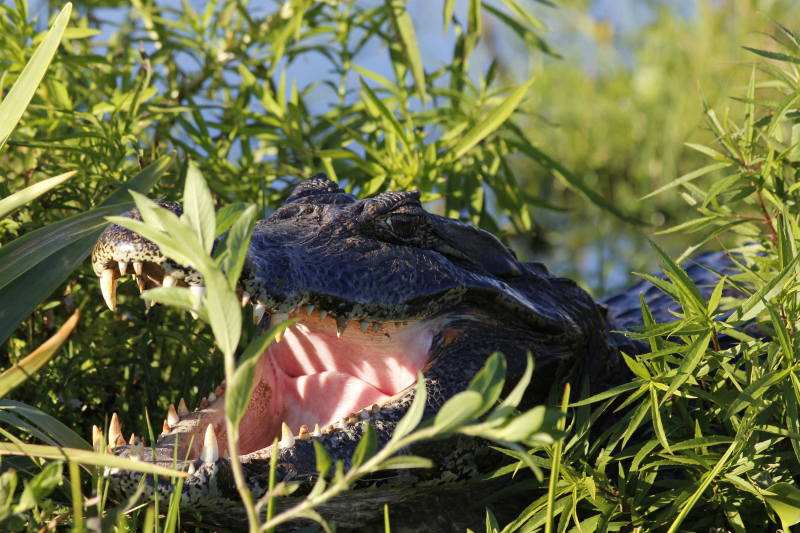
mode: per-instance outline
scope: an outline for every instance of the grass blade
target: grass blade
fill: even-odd
[[[16,82],[0,105],[0,149],[3,146],[21,118],[34,95],[52,60],[59,45],[70,18],[72,7],[72,3],[67,3],[64,7],[46,36],[25,67]]]
[[[19,208],[66,181],[75,175],[78,171],[71,171],[35,184],[28,187],[1,200],[0,201],[0,219],[4,218]]]

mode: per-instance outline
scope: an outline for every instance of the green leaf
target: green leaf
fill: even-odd
[[[461,140],[451,151],[449,157],[453,160],[459,159],[481,141],[493,132],[505,122],[517,108],[524,98],[535,80],[535,76],[530,79],[513,91],[505,101],[491,112],[465,136]]]
[[[660,406],[659,404],[655,386],[651,385],[650,388],[651,417],[653,421],[654,429],[658,440],[667,453],[672,453],[663,425],[660,414]]]
[[[64,461],[72,460],[80,464],[122,469],[171,477],[188,477],[186,472],[156,465],[152,463],[143,461],[131,461],[127,458],[123,458],[110,454],[96,453],[92,451],[70,448],[28,444],[19,444],[4,442],[0,442],[0,455],[31,456]]]
[[[406,153],[411,153],[410,144],[405,131],[397,119],[394,115],[369,87],[364,80],[360,78],[362,90],[367,99],[378,111],[383,120],[384,128],[389,132],[393,132],[399,139]]]
[[[745,301],[740,308],[735,311],[726,321],[729,325],[741,321],[748,321],[755,317],[766,307],[765,302],[769,302],[773,298],[780,293],[785,283],[794,275],[794,271],[796,266],[800,260],[800,255],[798,255],[777,275],[768,282],[759,290]]]
[[[399,440],[415,429],[419,424],[422,418],[427,398],[426,386],[422,373],[418,372],[415,396],[412,404],[405,415],[397,425],[391,439],[392,441]]]
[[[71,429],[51,416],[33,407],[20,402],[5,399],[0,402],[0,410],[11,413],[27,419],[37,425],[43,431],[51,437],[59,445],[72,448],[90,450],[93,448]]]
[[[645,365],[634,359],[630,357],[622,351],[622,355],[626,364],[631,371],[636,375],[643,379],[648,380],[652,379],[652,377],[647,369]]]
[[[800,490],[793,485],[786,483],[777,483],[772,485],[767,489],[762,492],[763,498],[780,518],[784,531],[789,531],[791,526],[800,523]]]
[[[776,60],[781,61],[797,64],[800,64],[800,58],[777,52],[766,51],[748,47],[742,46],[744,49],[763,57]]]
[[[230,287],[234,289],[241,274],[252,233],[256,220],[256,206],[252,204],[246,208],[233,225],[231,229],[219,244],[215,255],[223,258],[222,265],[223,269],[227,276]]]
[[[452,21],[454,9],[457,0],[445,0],[443,11],[444,31],[445,35],[447,33],[449,26]]]
[[[216,213],[216,224],[215,237],[217,237],[229,229],[236,221],[240,215],[250,204],[240,202],[225,206]]]
[[[752,405],[773,385],[779,383],[791,373],[792,369],[791,368],[779,371],[770,372],[757,379],[740,393],[728,409],[722,419],[724,421],[728,420],[730,417],[742,409]]]
[[[24,490],[16,507],[15,512],[19,513],[33,508],[38,505],[43,499],[50,495],[55,488],[61,484],[63,477],[63,464],[60,462],[53,462],[46,465],[38,474],[28,481],[25,482]]]
[[[503,355],[499,353],[494,353],[488,359],[485,365],[472,380],[469,387],[470,390],[477,391],[483,397],[483,407],[475,416],[476,418],[482,415],[496,404],[501,393],[505,383],[506,365],[506,361]]]
[[[377,435],[374,426],[371,424],[367,424],[363,435],[353,454],[352,461],[352,467],[357,468],[374,455],[377,449]]]
[[[416,456],[406,455],[393,457],[381,462],[379,470],[401,469],[410,468],[433,468],[435,465],[431,459]]]
[[[35,184],[5,198],[0,201],[0,219],[4,218],[19,208],[71,178],[78,173],[75,171],[71,171]]]
[[[94,225],[93,216],[123,212],[131,208],[133,204],[118,205],[130,201],[129,191],[147,192],[158,181],[174,159],[174,153],[160,158],[137,175],[126,182],[95,209],[25,235],[0,249],[0,321],[0,343],[4,342],[18,324],[28,316],[44,298],[66,279],[91,251],[106,224],[98,224],[93,231],[85,232],[86,227],[70,225],[80,220],[89,225]],[[14,254],[13,260],[9,256],[13,251],[24,249],[21,253]],[[81,233],[75,241],[73,232]],[[14,283],[7,282],[14,278]]]
[[[406,8],[404,0],[386,0],[386,4],[395,30],[403,45],[402,52],[411,71],[420,98],[424,107],[426,104],[427,98],[425,74],[423,63],[413,24]]]
[[[192,227],[201,240],[200,241],[206,253],[210,256],[216,234],[216,219],[214,211],[214,203],[205,179],[197,166],[187,157],[183,164],[187,167],[183,204],[184,216],[188,217]]]
[[[463,424],[476,418],[480,412],[484,412],[489,409],[484,405],[483,397],[479,392],[472,390],[467,390],[459,393],[454,396],[444,404],[436,415],[434,422],[434,426],[438,434],[444,434]]]
[[[36,50],[12,88],[0,104],[0,149],[4,145],[19,121],[33,97],[53,58],[69,21],[72,9],[72,4],[67,2],[41,44]]]
[[[76,309],[74,313],[54,335],[33,352],[0,374],[0,398],[4,397],[13,389],[21,384],[34,374],[51,359],[55,356],[76,326],[80,317],[80,310]]]
[[[641,200],[646,199],[688,182],[711,172],[732,166],[732,163],[726,162],[722,163],[716,163],[688,173],[661,187],[655,191],[639,199]]]
[[[662,404],[690,378],[693,374],[695,369],[704,356],[714,332],[710,328],[700,337],[693,342],[690,350],[684,357],[678,370],[663,397]]]

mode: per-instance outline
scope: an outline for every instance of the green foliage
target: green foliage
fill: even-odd
[[[632,337],[650,344],[652,352],[636,357],[623,356],[634,377],[631,382],[568,405],[574,412],[563,453],[555,445],[546,456],[535,452],[532,457],[541,464],[550,459],[557,482],[503,531],[529,531],[556,523],[560,532],[573,525],[580,531],[607,531],[630,528],[642,531],[697,531],[718,528],[740,532],[788,528],[800,521],[797,509],[800,462],[798,404],[800,400],[800,372],[797,343],[800,320],[797,241],[800,237],[797,172],[800,167],[800,118],[792,107],[798,96],[800,37],[778,23],[778,35],[772,42],[781,52],[751,50],[769,61],[758,63],[740,100],[744,105],[738,123],[726,109],[721,116],[702,99],[702,109],[714,146],[692,145],[699,152],[717,161],[713,176],[706,166],[659,188],[658,193],[677,191],[698,216],[676,229],[696,236],[682,257],[690,256],[701,245],[722,235],[738,245],[728,250],[739,272],[719,274],[720,281],[712,287],[697,287],[674,259],[651,241],[667,281],[647,276],[681,307],[672,323],[657,324],[643,299],[644,326]],[[606,416],[617,422],[597,435],[592,433],[592,422]],[[725,345],[719,338],[720,333],[729,336]],[[609,413],[616,401],[616,415]]]

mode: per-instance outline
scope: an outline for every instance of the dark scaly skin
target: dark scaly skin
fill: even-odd
[[[431,418],[446,400],[464,390],[492,352],[502,351],[508,363],[507,393],[524,370],[527,351],[536,358],[536,373],[523,407],[541,404],[554,383],[581,383],[588,377],[594,392],[618,382],[625,371],[619,361],[619,344],[630,354],[641,349],[617,333],[605,307],[597,304],[571,280],[555,277],[540,263],[518,263],[514,254],[490,234],[424,211],[417,192],[390,192],[360,202],[320,174],[296,187],[286,204],[267,220],[256,223],[239,285],[271,313],[296,312],[309,302],[356,329],[361,321],[384,325],[449,317],[433,339],[425,379],[428,400],[424,418]],[[429,531],[462,530],[483,520],[483,508],[464,514],[458,494],[475,501],[497,489],[497,482],[467,486],[456,484],[497,466],[503,457],[478,441],[461,438],[413,446],[407,453],[430,457],[437,466],[430,470],[394,470],[362,484],[380,486],[377,492],[352,492],[318,509],[327,518],[347,527],[365,526],[382,517],[383,503],[389,503],[394,525]],[[184,483],[181,509],[201,511],[204,520],[235,530],[246,521],[227,460],[221,458],[215,463],[193,462],[197,472]],[[153,244],[130,232],[112,224],[101,237],[92,255],[97,275],[121,261],[144,261],[147,286],[158,285],[164,273],[175,276],[182,285],[203,284],[199,274],[164,258]],[[344,460],[345,468],[368,422],[376,427],[379,447],[390,439],[395,426],[408,409],[416,388],[412,386],[368,420],[351,420],[342,428],[318,438],[335,460]],[[313,442],[297,440],[291,448],[279,448],[278,479],[302,482],[299,494],[307,492],[317,475]],[[273,449],[266,447],[241,457],[248,483],[256,498],[264,493]],[[171,466],[176,435],[180,435],[179,457],[184,457],[200,411],[186,416],[156,446],[160,461]],[[111,474],[113,496],[120,500],[134,491],[140,474],[115,469]],[[611,302],[615,313],[623,315],[625,326],[635,325],[632,309],[638,309],[638,293]],[[171,489],[162,479],[158,491],[165,497]],[[127,457],[129,448],[123,445],[116,453]],[[148,482],[145,497],[152,497],[152,481]],[[178,214],[177,204],[161,203]],[[280,508],[292,504],[291,498],[280,501]],[[431,505],[431,499],[441,498],[441,505]]]

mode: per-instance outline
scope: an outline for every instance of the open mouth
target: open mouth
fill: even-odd
[[[280,342],[273,341],[257,361],[251,399],[241,422],[239,434],[239,450],[241,454],[248,454],[267,447],[277,438],[284,439],[282,428],[285,423],[293,436],[304,439],[330,432],[375,415],[396,396],[414,384],[418,371],[424,371],[430,363],[429,354],[433,337],[440,327],[438,320],[418,320],[407,325],[385,324],[376,332],[372,324],[361,332],[357,326],[349,328],[339,337],[336,319],[314,310],[308,315],[304,313],[301,321],[288,327]],[[193,430],[203,436],[209,424],[213,425],[221,456],[227,448],[223,393],[205,408],[185,418],[195,421]],[[201,457],[204,441],[196,438],[189,454],[190,459]]]
[[[297,307],[293,313],[268,315],[262,305],[254,301],[246,294],[240,295],[243,305],[252,304],[256,323],[276,324],[295,317],[300,320],[285,329],[267,348],[256,363],[251,398],[239,427],[239,453],[245,455],[267,448],[278,438],[285,447],[297,439],[306,440],[380,415],[380,411],[415,384],[418,372],[425,372],[433,362],[430,355],[434,336],[445,326],[446,316],[440,316],[405,322],[348,321],[309,302]],[[223,456],[228,447],[225,414],[226,393],[222,386],[201,401],[201,408],[190,413],[182,398],[177,409],[171,408],[159,444],[172,443],[170,436],[192,434],[195,438],[178,438],[179,456],[194,460],[204,456],[204,447],[212,446],[203,437],[212,425],[216,441],[216,451],[212,455]],[[108,266],[101,277],[101,285],[107,301],[115,306],[117,279],[130,269],[141,290],[158,286],[186,286],[195,291],[199,285],[187,285],[186,281],[166,274],[158,264],[144,261],[129,269],[122,263]]]

